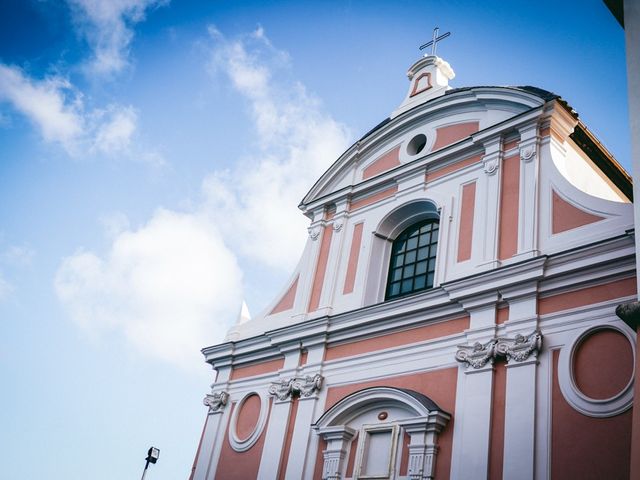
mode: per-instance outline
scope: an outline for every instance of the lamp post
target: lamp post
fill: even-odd
[[[150,447],[147,454],[145,468],[144,468],[141,480],[144,480],[149,464],[151,463],[155,464],[157,461],[159,457],[159,449],[154,447]]]

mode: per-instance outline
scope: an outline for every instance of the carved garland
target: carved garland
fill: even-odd
[[[541,349],[542,345],[542,334],[537,330],[526,336],[518,334],[513,338],[503,337],[494,338],[485,343],[475,342],[472,346],[466,345],[458,345],[458,349],[455,355],[456,360],[474,369],[478,369],[483,367],[488,363],[492,364],[496,359],[505,358],[509,361],[522,362],[526,360],[532,355],[536,356]]]
[[[324,377],[319,374],[312,375],[314,376],[308,375],[302,378],[294,377],[287,379],[283,379],[272,384],[269,388],[269,393],[274,396],[280,401],[284,401],[298,397],[309,397],[322,388]]]

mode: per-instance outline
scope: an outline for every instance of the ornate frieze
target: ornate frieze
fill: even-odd
[[[509,361],[521,362],[527,360],[532,354],[535,358],[542,347],[542,336],[539,331],[535,331],[527,336],[517,334],[515,338],[499,337],[496,344],[496,354],[503,356]]]
[[[304,377],[294,377],[287,379],[282,379],[272,384],[269,388],[269,393],[275,396],[278,400],[283,401],[297,397],[309,397],[321,389],[323,384],[324,379],[322,375],[316,373],[314,376],[308,375]]]
[[[526,336],[519,334],[512,338],[506,337],[502,337],[494,338],[485,343],[476,342],[472,345],[459,345],[455,357],[457,361],[461,362],[474,369],[478,369],[500,358],[506,358],[507,361],[522,362],[528,359],[532,354],[535,358],[542,347],[542,334],[537,330]]]
[[[228,402],[229,397],[228,392],[222,391],[220,392],[216,392],[211,394],[207,394],[203,400],[203,404],[209,408],[209,413],[217,413],[222,411]]]
[[[475,342],[472,346],[464,345],[458,345],[458,350],[455,356],[456,360],[460,362],[465,363],[470,367],[477,369],[481,368],[491,361],[492,363],[495,356],[495,350],[496,340],[492,338],[491,340],[483,344],[479,342]]]

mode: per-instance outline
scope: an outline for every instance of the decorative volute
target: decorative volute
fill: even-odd
[[[447,90],[451,89],[448,83],[456,76],[449,63],[437,56],[433,55],[429,55],[423,57],[413,64],[407,73],[410,83],[408,92],[404,100],[396,110],[391,115],[391,119],[400,114],[432,99],[443,95]]]

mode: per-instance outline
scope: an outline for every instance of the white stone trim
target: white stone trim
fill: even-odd
[[[585,415],[598,418],[615,416],[625,411],[631,407],[633,402],[633,389],[635,373],[635,358],[636,354],[635,343],[635,334],[627,328],[617,325],[609,323],[600,325],[590,326],[576,332],[573,337],[560,351],[558,363],[558,377],[560,389],[566,401],[575,409]],[[581,342],[588,336],[600,330],[614,330],[623,334],[628,340],[632,349],[634,361],[634,368],[628,384],[617,394],[607,399],[592,399],[579,390],[574,379],[573,369],[575,353]]]
[[[236,404],[229,424],[229,442],[234,451],[239,452],[244,452],[251,448],[256,442],[264,430],[269,411],[269,400],[268,396],[256,391],[247,392]],[[253,431],[246,439],[240,439],[237,434],[237,426],[238,416],[246,400],[252,395],[257,395],[261,401],[259,418]]]

